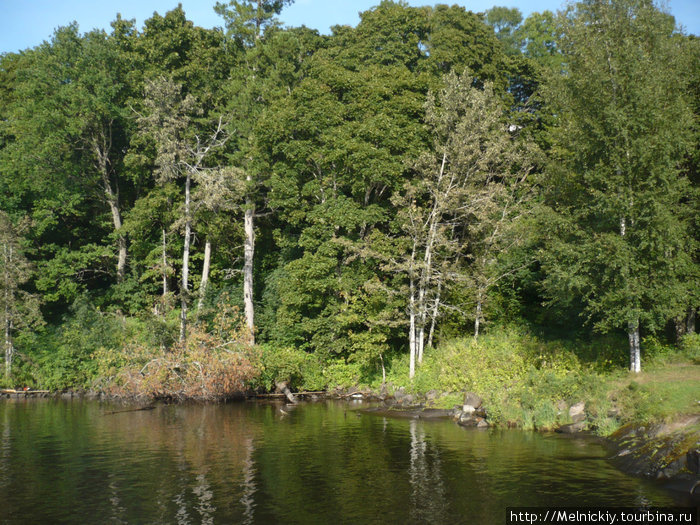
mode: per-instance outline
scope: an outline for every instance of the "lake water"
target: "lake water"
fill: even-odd
[[[126,408],[89,401],[1,400],[0,405],[0,523],[297,523],[301,524],[428,523],[465,523],[504,524],[506,506],[665,506],[685,503],[652,482],[625,476],[606,461],[609,451],[593,440],[510,430],[467,430],[449,421],[422,421],[388,418],[356,412],[364,405],[325,401],[291,407],[254,401],[219,405],[162,405],[150,411],[107,413]]]

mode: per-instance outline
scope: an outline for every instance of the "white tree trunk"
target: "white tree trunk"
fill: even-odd
[[[185,341],[187,334],[187,307],[189,290],[188,285],[189,258],[191,234],[190,197],[191,173],[187,172],[185,187],[185,228],[182,265],[181,302],[180,342]]]
[[[686,320],[686,333],[692,334],[695,333],[696,327],[696,309],[693,307],[689,307]]]
[[[210,267],[211,251],[211,242],[207,239],[205,243],[204,261],[203,263],[202,276],[200,284],[199,293],[199,298],[197,308],[197,313],[201,310],[204,300],[208,283]]]
[[[441,279],[438,281],[437,294],[434,304],[433,309],[431,316],[431,322],[427,344],[428,348],[433,346],[434,332],[439,311],[439,307],[441,294],[442,281]]]
[[[417,364],[420,366],[423,360],[424,347],[425,335],[425,322],[421,317],[420,327],[419,325],[417,340]]]
[[[480,323],[482,316],[482,295],[479,291],[477,298],[476,312],[475,316],[474,333],[474,339],[478,339],[480,327]]]
[[[162,294],[163,300],[164,302],[168,292],[167,269],[167,240],[165,228],[163,228],[162,231]]]
[[[415,295],[413,278],[410,283],[409,315],[410,319],[409,324],[409,343],[410,355],[409,378],[413,378],[415,374],[416,356],[416,339],[415,306]]]
[[[639,329],[639,321],[638,320],[628,322],[628,334],[630,350],[630,371],[637,373],[641,372],[640,338]]]
[[[9,269],[12,262],[12,247],[5,244],[3,246],[4,270],[4,335],[5,363],[5,375],[8,380],[10,380],[13,354],[12,329],[12,318],[10,304],[10,284]]]
[[[98,142],[97,137],[93,142],[93,151],[96,156],[97,167],[100,173],[106,200],[112,216],[114,229],[118,236],[118,249],[117,278],[118,282],[122,282],[125,275],[126,262],[127,256],[127,241],[125,235],[121,234],[122,223],[119,206],[119,200],[118,191],[113,188],[110,180],[109,167],[109,151],[111,147],[111,139],[102,134],[100,138],[102,143]]]
[[[12,364],[14,349],[12,338],[12,322],[9,316],[9,312],[6,310],[5,329],[5,374],[7,379],[9,379],[11,375],[12,369]]]
[[[255,324],[254,319],[253,286],[253,269],[255,238],[254,225],[254,202],[249,196],[246,200],[246,204],[244,220],[245,241],[244,252],[244,305],[246,321],[250,336],[251,341],[254,345],[255,336],[254,331]],[[248,176],[246,180],[250,181],[252,177]]]

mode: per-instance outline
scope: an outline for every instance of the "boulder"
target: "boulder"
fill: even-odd
[[[433,389],[430,389],[425,395],[426,400],[431,401],[437,400],[440,395],[440,394],[437,390]]]
[[[472,392],[466,392],[464,398],[463,405],[468,405],[476,409],[480,408],[483,402],[482,398],[476,394]]]
[[[585,420],[586,416],[585,415],[585,402],[579,402],[569,408],[569,415],[574,424],[579,423]]]
[[[555,405],[558,415],[564,414],[567,411],[568,407],[567,403],[563,400],[559,400]]]
[[[477,416],[468,415],[463,413],[456,422],[463,427],[472,428],[487,428],[488,424],[485,419]]]
[[[562,433],[569,434],[573,434],[578,433],[584,430],[586,425],[585,426],[585,421],[579,421],[577,422],[560,426],[556,431]]]

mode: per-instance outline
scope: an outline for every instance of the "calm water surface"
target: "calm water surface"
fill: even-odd
[[[506,506],[598,506],[675,505],[683,502],[653,483],[625,476],[607,463],[607,450],[590,440],[515,431],[478,431],[464,429],[449,421],[426,422],[386,418],[355,412],[363,405],[332,402],[312,403],[289,408],[282,405],[245,402],[223,405],[158,406],[155,410],[106,414],[121,407],[85,401],[0,400],[0,523],[298,523],[302,524],[425,523],[505,523]]]

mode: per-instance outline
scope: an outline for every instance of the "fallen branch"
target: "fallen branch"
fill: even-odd
[[[102,415],[111,415],[121,413],[140,411],[144,411],[151,410],[155,409],[156,407],[152,405],[151,405],[149,406],[148,406],[137,408],[128,409],[115,411],[106,412]]]
[[[254,397],[259,398],[276,398],[289,397],[284,393],[269,393],[267,394],[254,394],[253,398]],[[325,391],[305,391],[301,392],[291,393],[295,396],[318,395],[325,395],[328,393]]]
[[[49,390],[26,390],[5,389],[1,389],[0,393],[11,394],[19,393],[26,394],[51,393],[50,392]]]

